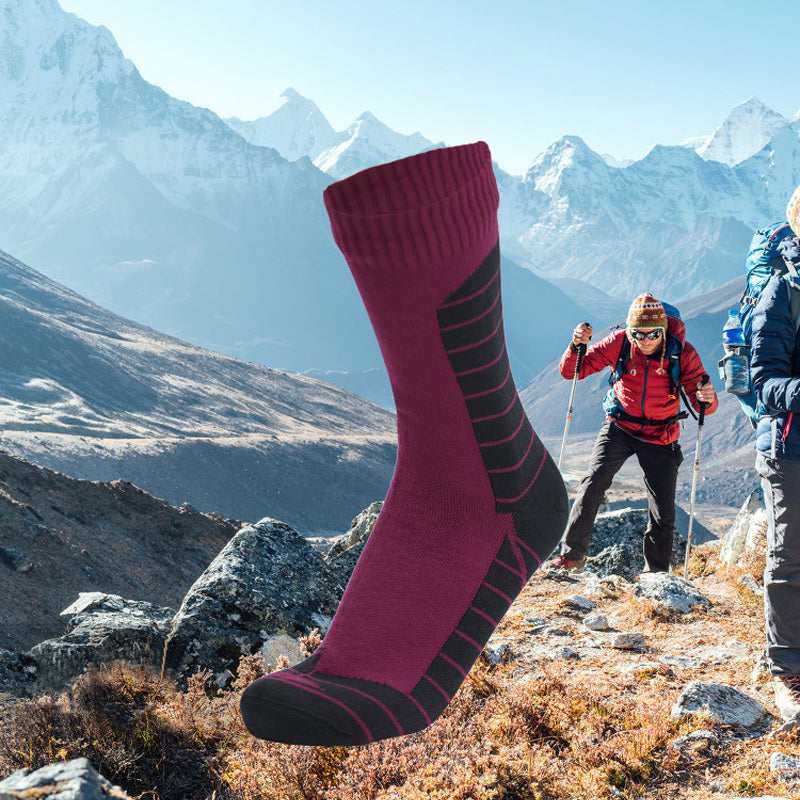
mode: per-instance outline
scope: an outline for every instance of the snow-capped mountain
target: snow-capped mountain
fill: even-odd
[[[388,412],[332,386],[210,352],[119,317],[73,293],[5,254],[0,252],[0,448],[71,475],[94,480],[111,480],[122,477],[176,504],[187,501],[204,510],[250,520],[270,515],[287,520],[308,532],[345,527],[355,513],[386,491],[395,460],[395,419]]]
[[[230,126],[252,144],[275,148],[286,160],[295,161],[306,155],[313,160],[324,151],[334,146],[337,141],[338,135],[315,103],[304,97],[292,88],[288,88],[280,95],[284,102],[276,111],[269,115],[248,122],[235,117],[225,120]]]
[[[0,246],[111,310],[194,342],[269,365],[299,370],[322,365],[338,369],[366,369],[381,360],[352,279],[331,238],[321,193],[331,180],[305,159],[291,164],[273,149],[251,145],[213,113],[176,100],[142,79],[133,64],[123,57],[110,32],[64,12],[54,0],[0,0],[0,98]]]
[[[111,310],[199,344],[249,360],[289,369],[372,374],[383,364],[355,286],[331,238],[321,193],[332,180],[377,163],[437,146],[423,136],[397,134],[366,112],[344,132],[334,132],[317,107],[294,91],[287,90],[283,107],[259,123],[241,123],[238,133],[210,111],[176,100],[142,79],[134,65],[123,57],[110,32],[64,12],[54,0],[0,0],[0,246]],[[636,292],[651,290],[675,302],[713,288],[740,273],[744,250],[754,228],[783,216],[786,199],[800,180],[800,119],[779,128],[759,151],[733,166],[701,155],[688,148],[656,146],[642,159],[625,167],[614,166],[575,136],[565,137],[541,154],[524,176],[512,176],[495,167],[500,191],[501,250],[506,258],[530,270],[506,277],[506,297],[516,292],[515,282],[552,279],[594,314],[616,314]],[[521,385],[555,353],[542,352],[543,300],[552,289],[521,292],[535,304],[516,320],[511,308],[506,328],[511,351],[525,355],[514,368]],[[777,117],[750,100],[730,115],[727,152],[739,154],[754,146],[754,136]],[[556,290],[547,309],[563,309],[565,336],[581,310]]]
[[[386,379],[377,345],[352,278],[332,240],[321,194],[332,179],[304,157],[292,163],[271,147],[251,144],[210,111],[176,100],[142,79],[134,65],[123,56],[109,31],[63,12],[55,0],[0,0],[0,38],[5,55],[0,67],[0,247],[116,313],[215,350],[278,368],[380,374],[385,396]],[[434,146],[421,135],[405,136],[393,132],[368,113],[328,143],[324,119],[311,102],[288,90],[284,107],[271,117],[296,149],[316,136],[328,169],[352,171]],[[528,356],[538,326],[525,315],[518,330],[509,332],[510,343],[531,371],[547,362],[543,354]],[[552,290],[551,308],[571,307],[563,293]],[[523,370],[518,379],[525,383],[535,373]],[[359,382],[359,377],[344,375],[342,383]]]
[[[697,144],[694,148],[701,157],[734,166],[759,152],[775,135],[791,124],[789,120],[768,107],[757,98],[751,97],[734,108],[726,119],[713,134]]]
[[[395,132],[368,111],[363,112],[345,131],[335,132],[315,103],[290,88],[282,93],[283,105],[270,115],[251,121],[243,121],[236,118],[227,119],[228,124],[252,144],[276,148],[286,159],[295,160],[305,155],[321,170],[337,180],[347,177],[365,168],[412,155],[443,145],[433,143],[417,132],[408,136]]]
[[[419,132],[407,136],[393,131],[368,111],[364,111],[344,132],[339,133],[333,145],[316,156],[313,161],[316,166],[337,180],[347,177],[365,168],[412,155],[437,147],[442,147],[442,143],[435,144],[424,137]]]
[[[546,277],[580,279],[613,296],[628,298],[646,289],[673,301],[703,293],[741,273],[745,250],[754,229],[783,217],[787,199],[800,180],[800,123],[794,122],[781,128],[760,151],[735,166],[704,158],[684,146],[656,146],[642,159],[623,169],[613,168],[578,137],[564,137],[541,154],[522,178],[507,177],[500,181],[502,243],[507,254]]]

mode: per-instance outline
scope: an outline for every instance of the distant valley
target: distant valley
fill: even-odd
[[[273,515],[293,525],[305,534],[346,529],[354,514],[374,500],[383,498],[392,474],[396,450],[394,415],[332,385],[218,355],[111,314],[0,252],[0,448],[76,477],[109,481],[122,477],[174,504],[188,502],[202,510],[250,521]]]

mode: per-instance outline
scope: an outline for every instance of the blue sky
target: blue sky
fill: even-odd
[[[351,0],[60,0],[62,6],[92,23],[106,25],[146,79],[179,98],[229,116],[251,119],[270,113],[280,104],[279,94],[289,86],[315,101],[336,129],[343,129],[361,112],[368,109],[393,129],[455,144],[484,138],[502,168],[516,174],[523,172],[543,149],[565,134],[580,135],[593,149],[622,158],[640,158],[654,144],[675,144],[690,136],[711,133],[735,105],[754,95],[790,119],[800,108],[796,38],[798,15],[796,0],[670,0],[664,3],[647,0],[534,0],[491,3],[468,0],[403,0],[399,3]]]

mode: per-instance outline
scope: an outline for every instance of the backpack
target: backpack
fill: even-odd
[[[603,402],[603,409],[608,416],[644,425],[668,425],[686,418],[690,415],[684,410],[671,417],[659,421],[631,415],[624,410],[613,389],[614,384],[625,374],[630,353],[631,344],[626,335],[623,339],[621,349],[614,369],[609,377],[609,384],[612,388],[608,392]],[[667,316],[667,337],[672,337],[678,344],[672,347],[673,352],[668,356],[667,372],[669,379],[669,392],[671,396],[681,397],[691,415],[697,418],[681,386],[680,357],[685,339],[685,326],[677,308],[668,303],[662,301],[662,305]],[[665,337],[665,347],[667,342]]]
[[[769,279],[773,274],[790,275],[795,278],[799,276],[793,264],[782,257],[778,251],[779,247],[793,232],[787,221],[782,221],[757,231],[753,237],[746,260],[746,283],[738,311],[744,344],[736,346],[726,346],[725,356],[718,363],[720,376],[725,382],[726,391],[736,396],[744,412],[754,427],[761,416],[768,413],[767,409],[757,401],[750,374],[750,364],[753,312],[760,296]],[[796,329],[800,323],[800,291],[790,291],[790,308]],[[790,286],[800,289],[794,281],[790,281]]]

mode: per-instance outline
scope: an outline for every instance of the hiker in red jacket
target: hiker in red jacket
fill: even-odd
[[[581,481],[562,542],[562,553],[551,562],[551,567],[577,572],[582,570],[597,510],[615,475],[630,456],[635,454],[642,469],[649,505],[649,522],[644,539],[644,555],[647,571],[667,572],[669,568],[674,528],[677,472],[683,458],[679,444],[680,426],[680,389],[684,390],[694,408],[699,409],[699,402],[708,403],[705,414],[713,413],[719,407],[716,393],[707,379],[701,360],[694,347],[685,340],[685,327],[677,316],[668,318],[663,304],[648,292],[634,299],[628,313],[625,330],[617,330],[585,351],[578,376],[580,380],[609,366],[614,371],[613,386],[602,405],[608,417],[596,440],[589,473]],[[578,345],[589,345],[592,327],[584,323],[574,329],[572,342],[560,361],[560,374],[567,379],[574,379]]]

